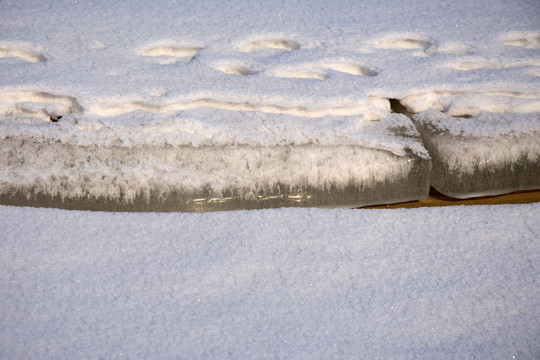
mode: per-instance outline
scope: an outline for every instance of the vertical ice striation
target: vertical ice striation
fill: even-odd
[[[362,116],[307,118],[256,112],[242,112],[204,108],[186,111],[173,115],[156,115],[151,122],[143,116],[140,121],[130,114],[106,122],[72,114],[57,123],[40,124],[4,118],[4,136],[0,140],[0,191],[2,203],[36,205],[48,204],[57,207],[102,210],[154,211],[199,211],[262,208],[286,206],[347,207],[422,199],[428,195],[431,161],[412,122],[401,114],[391,114],[378,121],[365,120]]]
[[[451,197],[462,198],[501,194],[523,190],[540,189],[540,113],[510,114],[483,112],[471,117],[453,117],[437,111],[431,110],[413,116],[413,120],[419,131],[424,143],[432,158],[433,164],[431,179],[432,186],[442,193]]]
[[[450,2],[445,6],[427,6],[425,1],[400,2],[264,1],[229,3],[215,0],[179,2],[173,6],[159,0],[135,6],[113,2],[79,2],[66,7],[53,0],[32,1],[18,0],[16,6],[1,6],[0,37],[0,202],[5,203],[54,205],[59,207],[131,210],[209,210],[287,206],[354,206],[419,199],[427,195],[432,162],[411,120],[391,112],[388,99],[397,99],[413,114],[435,109],[452,116],[474,116],[470,121],[455,120],[455,124],[496,124],[480,112],[538,114],[540,99],[538,9],[533,2],[495,0],[497,5],[460,0]],[[499,136],[472,136],[467,126],[462,135],[433,131],[419,114],[417,122],[439,165],[434,171],[434,185],[453,184],[447,194],[466,196],[537,187],[536,133],[503,132]],[[485,145],[481,152],[513,156],[502,161],[475,155],[480,143]],[[520,115],[501,115],[499,123],[522,122]],[[463,143],[444,154],[442,143]],[[529,151],[514,144],[524,140]],[[399,18],[389,9],[399,9]]]

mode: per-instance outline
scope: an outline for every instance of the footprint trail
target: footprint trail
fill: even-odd
[[[220,61],[212,64],[212,68],[216,70],[227,74],[231,74],[245,76],[253,75],[258,73],[258,71],[247,64],[241,61]]]
[[[432,41],[429,37],[419,34],[409,33],[404,34],[398,34],[390,35],[382,39],[378,45],[378,47],[383,48],[393,49],[400,50],[426,50],[432,46]]]
[[[540,49],[540,32],[513,32],[503,35],[501,38],[501,43],[504,45],[511,46],[522,47],[530,49]]]
[[[264,39],[259,39],[253,40],[241,47],[241,51],[247,52],[264,49],[271,49],[289,51],[300,49],[301,45],[297,42],[289,39],[283,38],[268,38]]]

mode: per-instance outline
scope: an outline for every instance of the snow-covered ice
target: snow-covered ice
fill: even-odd
[[[516,191],[536,189],[540,188],[540,113],[511,114],[483,112],[469,118],[455,117],[433,110],[413,115],[413,120],[421,133],[423,141],[433,160],[433,167],[431,177],[431,185],[443,194],[453,197],[462,198],[476,196],[494,195]]]
[[[174,193],[187,201],[200,199],[225,201],[273,197],[329,195],[312,203],[284,200],[280,205],[343,205],[399,201],[425,197],[429,180],[427,158],[410,121],[402,116],[396,130],[396,116],[391,114],[389,99],[398,99],[413,113],[436,109],[452,116],[476,115],[481,112],[538,114],[540,105],[538,1],[446,1],[428,4],[423,1],[398,2],[321,1],[224,2],[215,0],[200,2],[113,2],[23,1],[0,3],[0,144],[3,153],[16,151],[15,161],[5,159],[0,168],[2,197],[18,194],[63,199],[108,199],[113,202],[152,198],[169,200]],[[299,151],[298,144],[304,144],[312,166],[306,173],[306,167],[282,160],[291,147]],[[356,195],[376,184],[393,184],[387,196],[368,198]],[[352,200],[335,202],[331,189],[343,190],[345,185]],[[186,163],[184,155],[205,151],[203,167],[192,156]],[[180,153],[179,163],[170,160],[173,151]],[[267,154],[279,164],[266,166]],[[348,155],[351,144],[360,158]],[[401,198],[392,190],[407,189]],[[332,151],[338,157],[334,163],[328,156]],[[407,169],[409,161],[423,164]],[[99,160],[82,166],[87,158]],[[379,164],[376,176],[370,167]],[[222,151],[226,161],[215,157]],[[29,177],[21,181],[21,171]]]
[[[540,204],[433,208],[406,210],[285,209],[204,213],[139,214],[71,211],[0,206],[0,358],[11,359],[159,358],[316,359],[384,358],[415,359],[535,359],[540,353]]]
[[[365,120],[360,117],[326,116],[314,119],[294,118],[286,115],[243,112],[237,114],[211,109],[193,109],[177,115],[157,115],[150,119],[123,115],[123,122],[82,120],[69,115],[56,123],[48,123],[28,117],[4,118],[3,130],[5,137],[0,146],[0,191],[8,201],[40,202],[65,208],[74,198],[82,209],[186,211],[288,206],[358,206],[391,201],[406,201],[426,197],[429,190],[430,159],[420,140],[419,134],[408,118],[400,114],[392,114],[378,121]]]

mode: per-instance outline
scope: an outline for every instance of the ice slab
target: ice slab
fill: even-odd
[[[91,117],[79,114],[68,115],[55,122],[34,116],[1,116],[3,131],[0,141],[0,195],[3,204],[41,205],[78,209],[152,211],[198,211],[297,206],[348,207],[420,199],[428,196],[431,161],[412,122],[402,114],[390,114],[377,121],[367,120],[362,116],[324,116],[316,118],[248,111],[221,110],[205,107],[172,114],[156,115],[150,120],[146,114],[132,113],[110,118]]]
[[[431,179],[432,186],[442,193],[451,197],[462,198],[501,194],[523,190],[540,189],[540,113],[499,113],[483,112],[471,117],[454,117],[438,111],[432,110],[413,115],[413,119],[432,158],[433,164]]]
[[[77,158],[86,151],[90,155],[109,149],[110,160],[90,160],[90,165],[101,168],[102,163],[124,169],[121,159],[130,148],[137,153],[133,159],[156,158],[153,163],[140,167],[161,176],[168,163],[155,154],[177,149],[182,154],[190,149],[211,148],[205,155],[238,151],[227,156],[235,158],[267,150],[280,158],[285,149],[298,147],[299,155],[312,154],[317,160],[311,168],[321,172],[314,185],[305,179],[314,178],[304,165],[278,160],[284,166],[296,166],[292,176],[282,169],[278,172],[296,180],[278,186],[264,170],[263,181],[256,184],[252,162],[247,177],[229,162],[224,163],[230,174],[240,174],[238,184],[229,181],[234,176],[210,177],[214,181],[208,193],[198,193],[200,199],[229,198],[225,189],[248,189],[253,196],[282,196],[286,186],[295,197],[300,188],[328,189],[335,183],[338,189],[364,184],[366,158],[335,154],[341,170],[328,167],[331,162],[319,149],[366,149],[400,159],[407,158],[407,147],[385,125],[387,99],[400,99],[412,113],[435,108],[457,116],[483,111],[521,113],[536,112],[540,103],[538,5],[515,0],[478,1],[456,0],[444,6],[426,6],[425,1],[415,0],[404,5],[398,0],[375,2],[311,0],[291,3],[286,0],[242,2],[231,5],[220,0],[190,1],[172,4],[159,0],[144,4],[128,1],[120,5],[111,1],[73,2],[54,0],[33,1],[23,0],[1,7],[0,38],[0,115],[7,119],[0,128],[5,150],[24,138],[25,144],[46,153],[53,150]],[[92,186],[73,193],[132,201],[137,196],[149,199],[148,188],[160,197],[163,192],[138,173],[135,180],[115,169],[122,187],[119,193]],[[30,187],[32,197],[51,185],[50,178],[13,181],[14,164],[4,167],[5,186]],[[375,181],[398,178],[387,171],[394,158],[379,161]],[[379,120],[387,136],[382,142],[381,133],[356,120]],[[73,192],[65,184],[54,198],[71,199]],[[164,187],[183,193],[189,188],[175,180]],[[67,171],[58,165],[57,173],[79,174],[66,163]],[[215,112],[209,116],[199,116],[203,108]],[[186,159],[174,164],[183,170]],[[413,156],[427,160],[410,147]],[[212,169],[218,162],[211,159],[207,162]],[[381,198],[400,201],[392,195]]]

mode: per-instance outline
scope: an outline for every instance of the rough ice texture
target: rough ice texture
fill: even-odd
[[[413,120],[420,132],[424,143],[433,158],[433,167],[431,177],[431,185],[445,195],[460,198],[507,193],[515,191],[536,189],[540,188],[540,113],[516,114],[504,114],[483,112],[475,116],[466,118],[452,117],[443,113],[431,110],[413,116]]]
[[[124,156],[129,149],[142,153],[147,146],[150,160],[162,149],[191,147],[209,150],[207,170],[219,162],[211,157],[232,144],[261,154],[270,148],[278,158],[288,147],[320,145],[322,150],[310,151],[316,171],[327,168],[317,178],[306,172],[305,166],[299,166],[297,180],[288,179],[295,169],[283,170],[284,178],[276,181],[273,174],[245,177],[245,170],[239,171],[239,188],[229,187],[230,173],[223,179],[201,172],[189,172],[189,179],[169,181],[160,187],[155,184],[163,174],[160,158],[155,166],[145,159],[140,165],[95,162],[104,178],[122,179],[116,175],[141,173],[140,179],[114,180],[111,184],[122,183],[125,190],[108,190],[83,182],[75,184],[70,174],[65,190],[45,193],[63,199],[69,194],[100,196],[127,199],[162,196],[164,189],[192,189],[201,194],[209,189],[197,188],[205,176],[212,180],[212,196],[222,197],[228,191],[255,194],[285,182],[292,188],[314,185],[314,189],[342,188],[361,183],[356,180],[363,167],[353,168],[351,162],[365,159],[356,157],[345,159],[345,153],[335,154],[345,165],[329,164],[327,147],[379,150],[394,159],[426,159],[421,143],[388,136],[393,132],[408,132],[409,124],[398,130],[390,121],[388,99],[399,99],[413,112],[435,109],[454,115],[475,115],[482,111],[521,113],[539,112],[540,102],[538,1],[439,1],[434,5],[421,0],[372,2],[345,0],[225,2],[220,0],[172,2],[160,0],[149,2],[125,1],[121,4],[102,0],[89,2],[20,0],[0,3],[0,93],[1,139],[16,138],[36,146],[42,140],[45,151],[57,140],[67,157],[100,147],[109,154]],[[50,172],[63,173],[76,170],[38,167],[30,168],[34,154],[30,150],[21,168],[2,167],[3,186],[27,171],[29,177],[24,186],[32,186],[31,196],[44,193],[37,189],[59,188]],[[394,182],[410,170],[383,172],[395,163],[383,160],[376,175],[362,173],[363,177],[375,176],[380,183]],[[381,121],[382,126],[367,125],[359,119]],[[56,165],[83,164],[84,157]],[[5,148],[19,143],[1,140]],[[277,158],[277,164],[294,165]],[[400,200],[392,195],[387,201]]]
[[[189,111],[172,119],[160,119],[147,123],[130,119],[124,123],[91,122],[72,116],[60,123],[38,122],[29,119],[27,123],[5,118],[5,135],[0,141],[0,192],[2,202],[12,204],[48,204],[61,207],[112,210],[212,210],[285,206],[359,206],[378,203],[406,201],[426,197],[429,189],[430,158],[420,142],[419,134],[408,118],[397,113],[379,121],[365,120],[361,117],[327,117],[319,119],[293,119],[289,116],[252,113],[242,114],[205,109],[195,112],[197,116],[193,120]],[[203,114],[214,118],[205,122],[194,120],[203,118]]]
[[[210,359],[394,359],[536,359],[540,353],[540,204],[522,205],[454,207],[405,210],[287,209],[196,214],[108,213],[22,208],[0,206],[0,358],[5,359]]]

